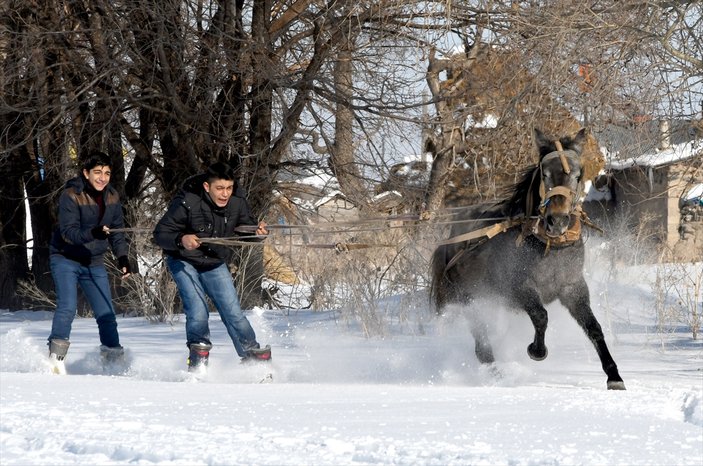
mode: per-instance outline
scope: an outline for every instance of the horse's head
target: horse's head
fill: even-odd
[[[548,140],[540,130],[535,129],[535,140],[540,156],[540,162],[535,175],[540,177],[539,188],[539,194],[540,198],[539,211],[547,236],[554,238],[558,237],[565,233],[570,226],[571,216],[580,204],[580,200],[584,189],[584,181],[582,177],[581,154],[587,134],[586,129],[582,129],[573,137],[565,137],[558,140]]]

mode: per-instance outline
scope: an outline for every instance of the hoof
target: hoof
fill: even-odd
[[[626,390],[625,386],[623,381],[608,381],[607,384],[607,389],[610,390]]]
[[[530,344],[527,349],[528,354],[530,358],[536,361],[541,361],[547,358],[548,352],[548,351],[545,345],[541,351],[539,351],[535,350],[535,348],[534,344]]]
[[[495,379],[500,380],[504,378],[504,376],[501,370],[497,367],[495,363],[494,363],[487,366],[489,375]]]

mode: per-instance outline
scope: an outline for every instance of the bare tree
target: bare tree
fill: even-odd
[[[113,181],[129,207],[127,221],[136,225],[138,216],[131,209],[144,209],[144,199],[156,196],[161,208],[186,178],[214,160],[226,161],[240,169],[241,185],[248,191],[257,216],[264,217],[271,207],[281,171],[290,166],[329,166],[350,199],[363,206],[397,158],[419,150],[423,107],[431,110],[431,129],[434,135],[434,163],[430,185],[424,194],[425,208],[434,211],[448,202],[465,202],[494,197],[532,157],[529,135],[533,126],[540,126],[555,134],[574,130],[587,117],[591,127],[640,112],[696,115],[687,109],[701,104],[700,2],[620,2],[604,5],[583,5],[572,2],[341,0],[125,1],[9,0],[0,4],[2,73],[0,77],[0,170],[3,174],[1,221],[0,256],[5,271],[0,282],[0,306],[19,306],[14,296],[17,280],[33,277],[42,288],[50,289],[47,245],[53,221],[54,197],[67,177],[74,173],[77,156],[97,147],[109,153],[115,166]],[[22,198],[27,191],[34,241],[31,268],[28,262]],[[495,127],[475,124],[488,115],[495,116]],[[587,69],[588,79],[578,73]]]

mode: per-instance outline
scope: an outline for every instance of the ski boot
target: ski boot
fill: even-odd
[[[64,360],[71,342],[67,340],[59,339],[51,339],[49,342],[49,358],[51,371],[56,374],[65,375],[66,371]]]
[[[212,347],[212,345],[208,343],[193,343],[189,345],[189,356],[187,361],[188,365],[188,372],[205,373],[208,363],[209,355],[209,351]]]
[[[247,356],[243,357],[241,362],[262,361],[267,361],[271,360],[271,348],[269,344],[262,348],[258,344],[257,343],[256,347],[250,348],[247,352]]]
[[[124,362],[124,349],[122,346],[112,347],[108,347],[104,345],[100,345],[100,352],[103,363],[107,364],[111,364]]]
[[[126,371],[126,365],[124,349],[122,346],[112,347],[101,345],[100,348],[100,355],[104,372],[115,374]]]

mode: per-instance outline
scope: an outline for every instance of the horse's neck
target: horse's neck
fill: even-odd
[[[536,166],[533,170],[527,173],[516,187],[513,195],[505,204],[504,213],[506,217],[516,218],[534,216],[538,214],[540,200],[539,197],[539,171]]]
[[[503,203],[501,207],[501,212],[504,217],[513,218],[533,217],[538,215],[539,199],[533,199],[530,204],[525,197],[520,197],[518,198],[514,198]],[[528,214],[527,209],[529,206],[531,210]]]

